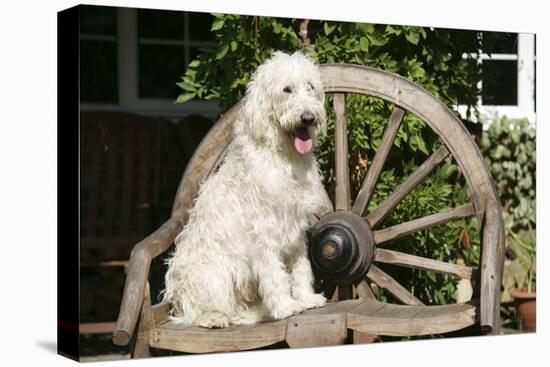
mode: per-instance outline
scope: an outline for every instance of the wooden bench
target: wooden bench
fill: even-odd
[[[477,324],[483,333],[498,333],[500,288],[504,255],[504,229],[501,211],[493,182],[478,148],[465,127],[446,106],[425,90],[400,76],[376,69],[354,65],[322,65],[321,70],[325,91],[333,94],[335,117],[336,183],[334,204],[327,198],[325,208],[312,219],[313,229],[320,225],[330,225],[331,219],[337,217],[353,230],[355,218],[361,218],[364,235],[361,242],[369,245],[357,263],[361,271],[349,275],[358,278],[335,281],[322,278],[322,288],[330,299],[337,286],[340,301],[328,303],[324,308],[310,310],[285,320],[214,330],[176,325],[167,319],[167,306],[151,305],[147,281],[151,260],[167,250],[188,220],[188,213],[200,185],[220,164],[225,150],[232,138],[232,126],[240,114],[240,103],[221,117],[198,147],[182,178],[174,203],[171,218],[152,234],[137,244],[132,251],[120,312],[113,338],[115,345],[127,345],[135,334],[135,343],[132,348],[134,357],[150,356],[150,348],[199,353],[218,351],[232,351],[256,348],[284,341],[291,347],[343,344],[348,331],[378,335],[405,336],[446,333]],[[395,105],[377,153],[373,159],[362,186],[352,206],[350,195],[345,99],[349,92],[380,98]],[[472,268],[377,247],[380,243],[467,216],[477,217],[482,248],[479,268]],[[416,187],[447,157],[454,159],[465,177],[472,201],[463,206],[383,229],[377,229],[377,225],[402,199]],[[367,213],[366,208],[405,113],[411,113],[420,118],[440,136],[443,144],[375,209]],[[474,298],[467,303],[438,306],[425,305],[377,265],[384,263],[447,274],[471,281],[475,286]],[[373,286],[384,288],[401,304],[389,304],[378,301],[372,291]],[[310,243],[310,251],[322,257],[323,239],[316,243]],[[358,294],[359,299],[345,300],[354,293]],[[314,266],[317,273],[323,273],[323,269]]]

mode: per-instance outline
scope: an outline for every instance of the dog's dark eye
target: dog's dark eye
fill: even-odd
[[[282,90],[286,93],[292,93],[292,90],[290,86],[287,86]]]
[[[312,84],[313,83],[308,83],[310,90],[314,91],[313,90],[315,89]]]

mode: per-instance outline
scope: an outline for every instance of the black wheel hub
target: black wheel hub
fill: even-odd
[[[345,285],[353,283],[363,278],[368,270],[374,256],[375,246],[372,232],[364,219],[350,212],[338,211],[326,215],[313,226],[309,239],[309,254],[315,276],[329,282]]]

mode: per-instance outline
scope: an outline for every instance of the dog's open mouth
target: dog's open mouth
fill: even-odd
[[[313,146],[313,142],[308,130],[307,126],[300,126],[295,129],[293,133],[294,137],[294,146],[296,150],[300,155],[304,155],[310,152]]]

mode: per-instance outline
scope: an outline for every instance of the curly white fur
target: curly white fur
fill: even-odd
[[[171,304],[171,319],[179,323],[209,327],[224,327],[230,324],[254,323],[264,319],[282,319],[307,309],[324,305],[326,299],[312,290],[313,276],[307,256],[305,233],[308,226],[308,217],[322,206],[324,194],[318,166],[309,144],[326,131],[326,116],[324,108],[324,94],[318,66],[310,59],[299,52],[289,55],[276,51],[253,75],[245,97],[242,116],[234,126],[234,138],[219,169],[202,184],[186,225],[176,239],[176,249],[169,260],[162,302]]]

